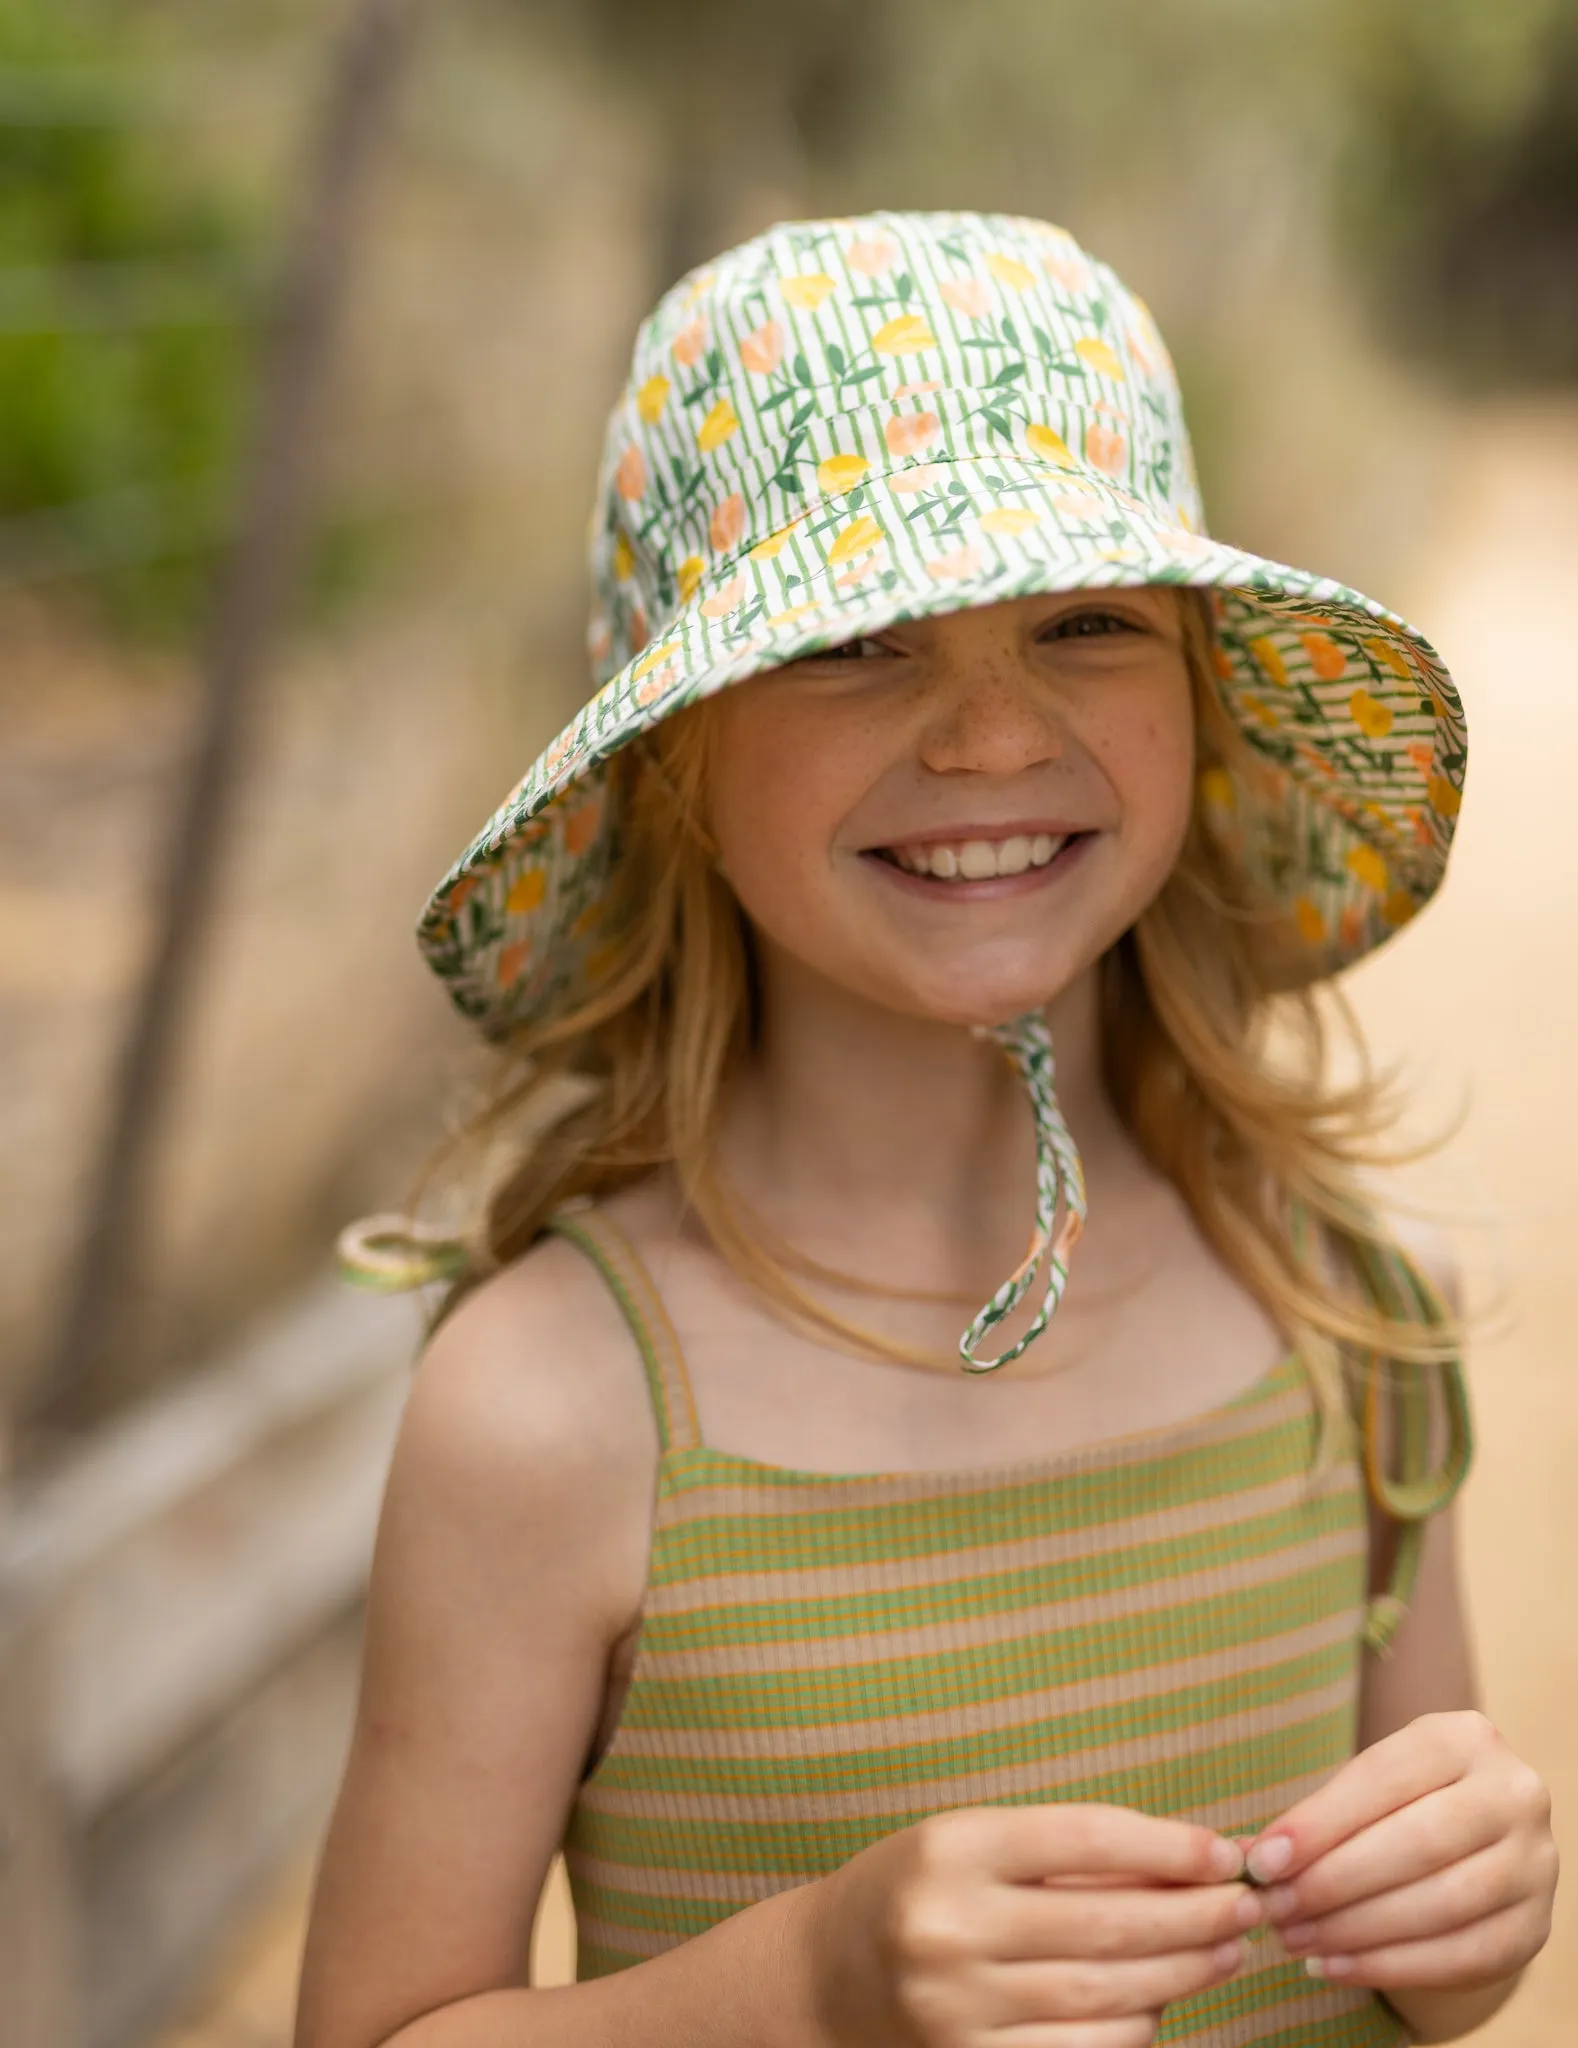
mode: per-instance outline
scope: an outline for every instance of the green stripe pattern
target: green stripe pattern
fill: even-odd
[[[1250,1835],[1327,1777],[1353,1753],[1368,1568],[1363,1481],[1351,1454],[1312,1475],[1316,1406],[1299,1360],[1289,1356],[1242,1397],[1186,1424],[1055,1458],[973,1472],[814,1474],[761,1464],[699,1443],[677,1346],[641,1330],[662,1440],[648,1584],[632,1676],[614,1736],[580,1788],[564,1845],[580,1931],[579,1976],[605,1975],[665,1951],[754,1901],[825,1874],[882,1836],[940,1810],[967,1805],[1106,1801]],[[1407,2036],[1375,1994],[1313,1981],[1268,1932],[1236,1980],[1169,2007],[1158,2039],[1220,2047],[1391,2048]]]

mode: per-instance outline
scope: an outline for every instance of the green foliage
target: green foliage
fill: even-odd
[[[1338,183],[1338,218],[1389,330],[1407,346],[1472,384],[1578,379],[1578,7],[1570,0],[1439,0],[1427,9],[1408,0],[1349,0],[1342,49],[1357,113]]]
[[[13,573],[80,578],[120,622],[167,630],[183,626],[212,576],[212,553],[233,467],[250,357],[253,299],[242,266],[243,222],[179,147],[179,128],[157,116],[138,83],[136,43],[115,0],[0,0],[0,536],[0,577]]]

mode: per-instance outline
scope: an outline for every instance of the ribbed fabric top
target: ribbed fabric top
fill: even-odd
[[[1368,1561],[1365,1489],[1353,1448],[1315,1475],[1316,1402],[1298,1357],[1289,1355],[1242,1396],[1189,1422],[1052,1456],[979,1470],[833,1475],[774,1467],[703,1444],[682,1355],[650,1276],[608,1218],[586,1209],[553,1219],[603,1270],[643,1350],[661,1444],[648,1580],[630,1686],[610,1745],[580,1787],[564,1844],[579,1930],[579,1977],[601,1976],[670,1949],[748,1904],[827,1873],[881,1836],[953,1806],[1066,1801],[1116,1803],[1247,1837],[1313,1789],[1353,1753]],[[1370,1991],[1316,1983],[1268,1931],[1234,1981],[1169,2006],[1158,2040],[1232,2048],[1388,2048],[1408,2037],[1392,2010]]]

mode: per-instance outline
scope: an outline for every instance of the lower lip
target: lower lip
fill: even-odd
[[[1070,837],[1056,855],[1043,866],[1029,868],[1017,874],[994,876],[972,881],[948,880],[928,875],[915,874],[872,852],[860,857],[888,880],[909,892],[934,901],[978,902],[1031,894],[1060,878],[1079,862],[1095,834],[1083,833]]]

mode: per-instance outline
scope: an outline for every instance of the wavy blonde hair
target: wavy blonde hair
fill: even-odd
[[[1105,1080],[1117,1113],[1148,1160],[1173,1183],[1212,1250],[1303,1352],[1327,1426],[1349,1410],[1351,1358],[1436,1363],[1456,1355],[1454,1319],[1422,1278],[1389,1299],[1373,1276],[1400,1255],[1361,1189],[1361,1170],[1412,1156],[1384,1143],[1397,1118],[1391,1081],[1371,1069],[1354,1019],[1334,990],[1329,999],[1359,1054],[1358,1079],[1337,1088],[1326,1077],[1330,1016],[1314,990],[1294,985],[1280,917],[1249,899],[1244,881],[1203,830],[1197,806],[1179,861],[1159,895],[1101,962]],[[748,926],[717,866],[704,821],[714,726],[706,703],[675,715],[609,761],[610,801],[623,841],[606,918],[613,966],[594,994],[570,1011],[524,1029],[505,1047],[485,1102],[457,1129],[421,1178],[462,1147],[530,1130],[489,1183],[458,1274],[433,1317],[435,1327],[480,1280],[524,1254],[561,1203],[605,1197],[666,1166],[722,1258],[793,1326],[868,1356],[909,1361],[926,1356],[862,1328],[819,1301],[795,1275],[864,1285],[812,1263],[747,1219],[717,1169],[716,1144],[729,1078],[751,1043],[759,1009]],[[1211,675],[1212,631],[1199,592],[1180,592],[1184,649],[1196,710],[1201,770],[1245,756],[1246,744],[1222,706]]]

